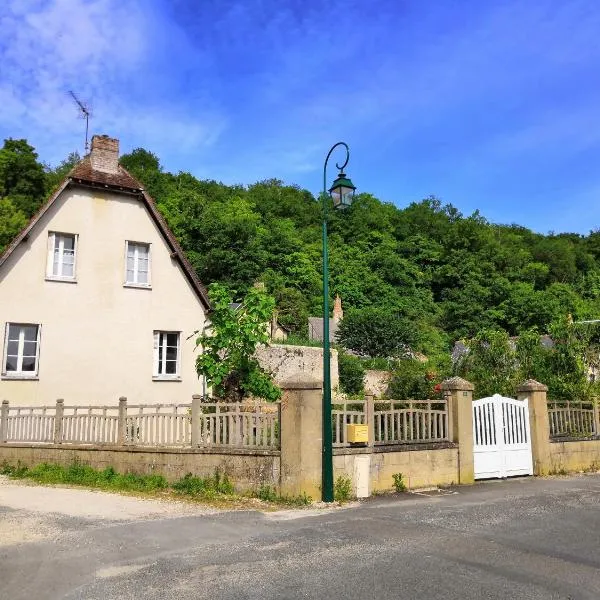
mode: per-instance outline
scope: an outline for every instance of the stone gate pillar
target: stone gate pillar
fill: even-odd
[[[534,475],[544,475],[549,473],[551,469],[550,452],[550,433],[547,400],[547,386],[531,379],[522,383],[517,389],[517,398],[521,400],[528,397],[528,405],[531,436],[532,452]]]
[[[315,501],[321,500],[322,450],[322,382],[306,378],[284,382],[280,385],[283,391],[281,403],[280,434],[280,444],[281,452],[280,459],[281,495],[295,496],[305,493]]]
[[[472,405],[474,385],[459,377],[453,377],[442,382],[442,389],[448,402],[450,437],[452,441],[458,444],[458,460],[459,484],[474,483],[473,409]]]

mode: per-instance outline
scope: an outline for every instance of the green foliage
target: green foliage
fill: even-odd
[[[368,193],[360,193],[347,211],[330,211],[330,293],[341,295],[346,313],[341,333],[345,345],[361,354],[376,357],[402,357],[408,348],[430,357],[448,353],[456,339],[471,339],[483,330],[503,330],[513,337],[534,328],[548,334],[550,325],[571,313],[576,320],[600,317],[600,230],[586,236],[569,233],[542,235],[516,225],[489,224],[478,212],[468,216],[432,197],[401,208],[379,200]],[[162,168],[159,157],[140,147],[121,158],[121,163],[146,187],[176,235],[201,280],[207,284],[217,282],[244,295],[260,279],[276,302],[279,321],[300,337],[306,335],[308,316],[322,314],[320,203],[307,191],[271,178],[245,187],[199,179],[187,172],[169,173]],[[24,140],[7,139],[0,151],[0,249],[5,246],[79,158],[73,154],[55,168],[44,168],[32,147]]]
[[[212,284],[209,289],[209,296],[212,306],[209,326],[196,338],[196,347],[201,349],[196,361],[198,375],[206,377],[207,382],[215,391],[217,395],[229,400],[240,401],[244,396],[249,395],[271,401],[279,400],[282,391],[273,383],[271,378],[260,366],[254,355],[258,345],[268,343],[267,325],[271,318],[274,308],[274,300],[266,294],[262,288],[254,287],[248,292],[241,306],[236,309],[232,307],[232,294],[221,284]]]
[[[395,473],[392,475],[394,483],[393,484],[395,489],[397,493],[405,492],[407,488],[403,478],[403,474],[401,473]]]
[[[334,499],[336,502],[343,503],[349,501],[352,497],[352,482],[350,478],[346,475],[342,475],[337,477],[334,483]]]
[[[3,147],[0,151],[0,197],[9,197],[17,209],[24,213],[28,218],[34,213],[43,201],[45,189],[45,176],[42,164],[37,161],[38,156],[33,147],[23,139],[18,140],[9,138],[4,141]]]
[[[18,209],[16,207],[10,198],[6,197],[4,198],[0,197],[0,255],[10,242],[27,224],[27,219],[24,213]]]
[[[262,485],[253,494],[253,496],[265,502],[281,504],[292,506],[304,506],[312,504],[312,498],[305,493],[303,493],[297,496],[283,496],[278,493],[274,486]]]
[[[475,385],[478,397],[487,397],[496,393],[512,397],[520,380],[519,375],[519,366],[514,348],[506,331],[487,329],[477,334],[473,339],[466,342],[468,351],[461,359],[457,367],[458,374]]]
[[[81,158],[78,152],[71,152],[59,165],[54,168],[52,168],[46,165],[45,170],[45,195],[48,196],[59,186],[71,170],[81,159]]]
[[[392,378],[389,385],[388,397],[399,400],[418,400],[435,399],[441,397],[441,382],[447,374],[445,371],[436,369],[429,361],[425,363],[414,359],[405,359],[396,361],[392,374]]]
[[[338,342],[343,346],[354,351],[363,356],[376,357],[393,357],[407,355],[411,349],[417,349],[420,338],[418,325],[410,316],[394,313],[384,307],[366,307],[349,311],[340,323],[337,335]]]
[[[474,384],[479,398],[495,394],[514,395],[516,386],[525,379],[534,379],[548,385],[548,397],[555,400],[590,401],[599,395],[598,383],[588,381],[587,374],[588,365],[598,361],[599,351],[594,339],[595,335],[593,328],[577,326],[565,318],[553,322],[548,329],[551,343],[543,346],[538,330],[533,329],[524,331],[515,342],[510,340],[506,330],[484,330],[466,345],[469,350],[456,366],[457,373]]]
[[[13,467],[5,463],[0,470],[0,474],[8,475],[14,478],[27,478],[43,484],[64,484],[98,488],[117,491],[146,492],[152,492],[169,487],[166,479],[160,475],[136,475],[131,473],[125,474],[116,473],[111,466],[101,471],[74,461],[68,468],[58,464],[42,463],[31,468],[21,466]]]
[[[346,353],[341,350],[338,354],[338,362],[340,389],[343,392],[350,395],[359,395],[363,393],[364,389],[364,384],[365,368],[362,362],[359,358]]]
[[[202,478],[194,476],[190,473],[187,474],[181,479],[172,484],[172,489],[181,494],[201,499],[212,499],[219,495],[230,495],[234,493],[234,486],[230,481],[226,474],[222,474],[217,470],[214,475]]]
[[[212,476],[198,477],[189,473],[170,485],[162,475],[138,475],[130,473],[122,474],[117,472],[110,466],[101,471],[76,462],[66,467],[57,464],[43,463],[29,469],[18,462],[16,466],[5,462],[0,465],[0,475],[6,475],[14,479],[30,479],[38,483],[48,485],[52,484],[75,485],[112,491],[151,494],[169,492],[195,500],[208,501],[233,500],[238,501],[246,496],[236,495],[234,486],[227,475],[217,470]],[[312,499],[304,493],[297,496],[280,496],[273,486],[264,485],[249,495],[263,501],[279,505],[300,507],[312,504]]]

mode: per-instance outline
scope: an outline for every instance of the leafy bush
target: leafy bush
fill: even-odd
[[[428,362],[424,363],[414,359],[398,360],[388,388],[388,394],[390,398],[401,400],[407,399],[422,400],[439,398],[441,395],[441,382],[443,378],[442,374],[431,367]]]
[[[405,356],[411,348],[415,348],[420,340],[418,325],[412,316],[391,311],[388,307],[369,307],[351,309],[340,323],[337,334],[337,339],[341,345],[356,352],[362,356],[375,357],[388,357]]]
[[[219,495],[230,495],[234,493],[234,486],[230,481],[226,474],[222,474],[217,470],[214,475],[205,478],[193,476],[191,473],[186,474],[183,478],[172,484],[172,487],[176,492],[190,496],[205,498],[210,498]]]
[[[364,389],[364,381],[365,369],[362,362],[359,358],[340,351],[338,355],[338,363],[340,387],[343,392],[349,395],[359,395],[363,393]]]
[[[337,478],[334,484],[334,500],[341,503],[346,502],[351,499],[352,495],[352,483],[349,477],[344,475]]]
[[[403,479],[403,474],[401,473],[395,473],[391,476],[393,476],[394,484],[393,484],[395,489],[398,493],[406,491],[406,485]]]
[[[276,490],[274,487],[267,485],[262,485],[255,493],[255,497],[267,502],[274,502],[278,499],[278,495]]]

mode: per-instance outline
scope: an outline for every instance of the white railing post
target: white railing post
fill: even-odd
[[[596,436],[600,435],[600,412],[598,404],[598,399],[594,399],[593,404],[593,424],[594,428],[593,433]]]
[[[0,411],[0,443],[6,443],[8,436],[8,426],[9,404],[9,400],[3,400]]]
[[[368,428],[368,440],[367,445],[371,447],[374,446],[375,439],[374,412],[374,395],[367,395],[365,398],[365,406],[366,420]]]
[[[192,395],[191,418],[191,445],[194,449],[199,446],[200,438],[200,418],[201,402],[202,396],[198,394]]]
[[[64,405],[64,399],[57,399],[56,404],[55,416],[54,423],[54,429],[53,442],[56,444],[61,444],[63,436],[63,427]]]
[[[119,400],[118,415],[117,438],[117,445],[125,445],[126,441],[126,432],[127,410],[127,397],[120,397]]]

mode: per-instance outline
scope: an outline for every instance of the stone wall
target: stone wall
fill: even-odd
[[[356,475],[355,462],[358,457],[369,457],[369,494],[378,491],[388,491],[394,489],[394,474],[401,473],[405,484],[408,489],[455,484],[459,482],[458,448],[452,444],[436,444],[434,445],[413,445],[390,447],[375,447],[372,452],[369,448],[361,449],[342,449],[334,450],[334,478],[345,475],[351,478],[356,486]]]
[[[574,472],[594,470],[595,471],[600,470],[600,440],[597,439],[593,440],[578,440],[556,441],[550,442],[549,447],[550,462],[549,469],[549,473],[568,472]]]
[[[154,473],[163,475],[168,481],[175,481],[189,473],[203,477],[213,475],[216,470],[227,474],[238,490],[244,490],[266,485],[279,487],[280,477],[280,457],[278,451],[243,450],[243,449],[212,451],[197,449],[159,449],[138,447],[54,445],[35,446],[24,444],[0,444],[0,465],[4,462],[15,465],[19,463],[29,467],[45,462],[67,466],[76,462],[101,470],[111,465],[119,473],[150,474]]]
[[[315,347],[272,344],[258,348],[256,355],[261,366],[272,375],[277,384],[281,384],[287,380],[303,379],[323,381],[323,348]],[[331,350],[331,383],[333,390],[339,385],[338,362],[338,354],[336,350]]]
[[[364,384],[365,394],[377,397],[383,396],[387,393],[389,384],[391,377],[390,371],[369,369],[365,371]]]

